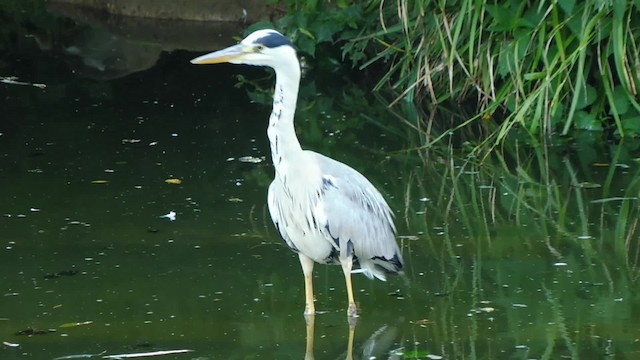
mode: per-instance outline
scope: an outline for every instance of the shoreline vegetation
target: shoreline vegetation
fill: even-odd
[[[506,140],[515,129],[537,138],[558,135],[569,137],[576,131],[587,130],[601,134],[603,141],[640,136],[640,106],[638,99],[640,60],[639,3],[630,1],[542,1],[524,2],[513,0],[494,3],[478,0],[441,1],[371,0],[364,2],[345,0],[330,2],[294,0],[278,4],[288,11],[275,25],[292,37],[302,53],[313,58],[318,53],[329,54],[335,64],[346,64],[375,78],[374,92],[389,91],[393,95],[387,95],[389,108],[413,105],[421,124],[413,124],[422,131],[427,146],[462,128],[474,128],[479,136],[471,142],[492,148]],[[469,115],[452,122],[432,115],[443,108],[460,107]],[[248,31],[266,24],[257,22]]]
[[[571,143],[585,131],[602,141],[616,142],[640,136],[640,104],[638,97],[640,62],[640,2],[617,0],[500,1],[462,0],[421,1],[347,0],[326,1],[268,0],[257,8],[246,10],[259,17],[231,17],[225,22],[232,30],[226,40],[243,27],[247,33],[264,27],[275,27],[291,38],[308,65],[319,73],[338,72],[344,75],[357,74],[357,82],[366,91],[373,90],[374,97],[392,114],[377,124],[388,129],[400,123],[419,137],[420,143],[412,149],[426,149],[453,136],[456,143],[463,144],[467,153],[485,158],[490,150],[516,140],[530,144]],[[219,32],[222,25],[215,22],[138,22],[129,17],[90,14],[79,10],[95,3],[81,0],[26,0],[6,2],[0,9],[11,20],[0,34],[9,48],[20,47],[27,49],[34,44],[46,51],[58,52],[68,43],[83,41],[85,22],[116,32],[114,47],[120,46],[123,53],[118,57],[131,59],[126,70],[119,69],[111,78],[148,68],[158,61],[163,50],[214,48],[215,37],[190,35]],[[56,17],[50,12],[59,3],[79,5],[75,20]],[[165,12],[148,8],[140,14],[156,14]],[[117,3],[126,8],[134,3],[123,0]],[[635,151],[640,146],[627,143]],[[172,13],[177,19],[184,15]],[[98,30],[87,30],[91,35]]]

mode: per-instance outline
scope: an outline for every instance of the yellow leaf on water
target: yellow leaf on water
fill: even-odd
[[[165,182],[168,184],[179,185],[183,182],[182,181],[181,179],[173,178],[168,178],[170,179],[166,179]]]
[[[93,184],[106,184],[110,182],[107,180],[94,180],[90,182]]]

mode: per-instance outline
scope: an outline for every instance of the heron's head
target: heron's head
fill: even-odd
[[[252,33],[236,45],[198,57],[192,60],[191,63],[196,64],[212,64],[223,63],[244,64],[262,66],[268,66],[276,69],[282,65],[288,65],[294,60],[297,66],[297,58],[296,53],[289,39],[278,32],[270,29],[256,31]]]

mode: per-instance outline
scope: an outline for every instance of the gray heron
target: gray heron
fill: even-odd
[[[231,63],[271,67],[275,72],[276,79],[272,110],[269,120],[267,131],[275,173],[275,177],[268,190],[268,208],[274,224],[287,246],[298,254],[305,281],[305,315],[315,315],[312,279],[314,262],[325,264],[340,264],[344,274],[348,298],[347,314],[351,317],[358,315],[352,288],[351,273],[362,272],[370,279],[376,278],[384,281],[387,274],[397,273],[402,270],[403,260],[395,238],[396,231],[391,210],[381,194],[362,174],[345,164],[310,150],[302,150],[293,125],[301,74],[300,64],[295,50],[289,39],[276,31],[268,29],[255,31],[236,45],[195,58],[190,63],[197,64]],[[359,265],[359,269],[353,269],[354,264]]]

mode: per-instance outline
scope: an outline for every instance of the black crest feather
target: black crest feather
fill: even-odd
[[[292,46],[291,41],[286,37],[276,32],[271,32],[271,33],[256,40],[255,42],[263,45],[269,48],[274,48],[285,45]]]

